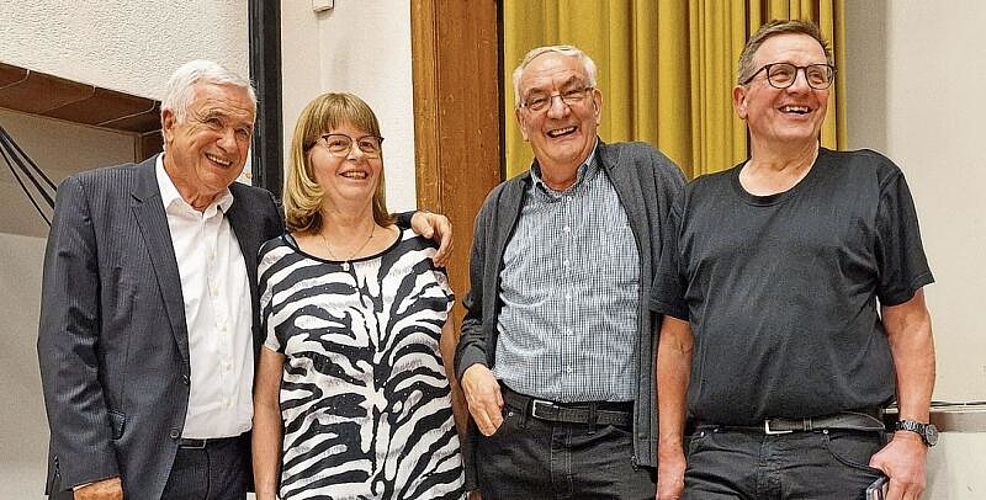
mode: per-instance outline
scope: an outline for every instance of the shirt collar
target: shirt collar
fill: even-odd
[[[170,177],[164,169],[163,159],[165,153],[160,153],[156,159],[155,168],[158,184],[161,194],[162,203],[165,209],[166,213],[174,206],[186,207],[189,210],[194,210],[182,197]],[[202,212],[203,216],[209,217],[218,210],[226,214],[235,199],[228,188],[227,188]]]
[[[596,152],[599,142],[598,136],[591,152],[583,163],[577,170],[577,175],[575,183],[563,192],[573,192],[581,186],[586,179],[590,180],[595,176],[599,169],[595,160]],[[541,176],[541,167],[535,158],[530,169],[531,177],[533,180],[534,186],[544,193],[555,196],[561,194],[561,192],[555,191],[545,184]]]

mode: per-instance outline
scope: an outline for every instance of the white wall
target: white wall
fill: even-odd
[[[986,317],[983,313],[983,292],[986,288],[986,218],[983,213],[986,183],[986,162],[982,146],[986,108],[986,66],[981,53],[986,37],[982,22],[986,17],[986,4],[978,0],[954,0],[947,3],[923,2],[895,2],[881,0],[869,2],[848,2],[847,67],[850,146],[880,149],[897,162],[905,172],[918,209],[924,243],[937,282],[925,289],[933,318],[938,352],[938,379],[934,398],[953,401],[986,400]]]
[[[321,13],[313,12],[310,1],[282,1],[282,60],[285,163],[288,159],[291,136],[298,116],[306,104],[319,94],[330,91],[352,92],[365,100],[377,115],[385,140],[384,144],[388,207],[391,211],[403,211],[416,207],[414,160],[413,107],[410,36],[410,8],[407,0],[336,1],[334,9]]]
[[[58,0],[4,0],[0,20],[0,61],[81,82],[145,97],[159,99],[168,77],[178,66],[192,59],[212,59],[245,76],[248,72],[247,0],[145,1],[123,0],[97,0],[82,2],[66,2]],[[302,0],[289,0],[283,3],[310,3]]]

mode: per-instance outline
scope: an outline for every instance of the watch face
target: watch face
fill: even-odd
[[[938,443],[939,436],[939,432],[936,426],[932,424],[928,424],[925,428],[924,438],[928,446],[933,446]]]

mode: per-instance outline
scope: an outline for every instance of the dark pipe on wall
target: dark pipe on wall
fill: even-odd
[[[252,144],[251,170],[253,178],[253,184],[268,189],[280,200],[282,188],[282,160],[283,156],[282,123],[282,98],[280,16],[280,0],[249,0],[248,5],[249,27],[249,60],[250,74],[257,91],[258,103],[255,131]]]

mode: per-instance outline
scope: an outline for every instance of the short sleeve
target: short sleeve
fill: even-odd
[[[655,272],[650,295],[650,309],[655,313],[668,315],[685,321],[689,320],[688,307],[685,299],[686,283],[686,276],[681,267],[681,257],[679,249],[679,243],[681,232],[681,196],[673,206],[665,225],[662,229],[662,247],[658,267]]]
[[[920,288],[934,281],[923,248],[916,211],[906,180],[898,168],[895,172],[882,186],[876,224],[876,254],[879,275],[877,293],[882,305],[887,306],[897,305],[910,300]]]
[[[395,215],[395,224],[401,229],[410,229],[413,216],[418,211],[408,211],[396,214]]]
[[[276,241],[272,240],[261,247],[258,263],[258,288],[260,296],[260,328],[265,340],[263,345],[274,352],[282,353],[282,346],[275,333],[276,328],[271,320],[274,312],[273,295],[273,283],[272,278],[278,258],[274,251],[277,247]]]

